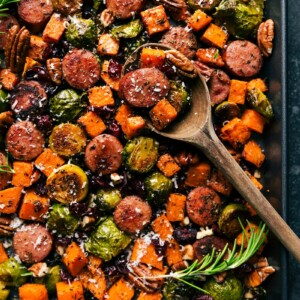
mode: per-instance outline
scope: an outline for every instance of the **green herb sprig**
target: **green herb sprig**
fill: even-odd
[[[21,0],[0,0],[0,17],[4,17],[8,15],[7,14],[6,12],[7,12],[9,8],[7,6],[10,4],[19,2]]]
[[[8,157],[7,155],[6,162],[4,165],[0,165],[0,173],[9,173],[13,174],[14,172],[14,171],[9,164]]]

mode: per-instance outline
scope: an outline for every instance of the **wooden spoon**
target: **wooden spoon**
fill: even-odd
[[[241,196],[251,204],[260,217],[277,237],[285,247],[295,258],[300,263],[300,240],[260,191],[256,187],[217,137],[213,128],[211,116],[211,103],[208,89],[206,84],[202,77],[198,74],[196,78],[190,81],[192,92],[192,102],[191,107],[180,122],[174,122],[174,125],[163,131],[157,131],[149,121],[147,125],[157,134],[175,140],[186,142],[200,149],[207,157],[228,179]],[[152,44],[145,44],[137,49],[127,60],[123,68],[123,74],[125,74],[132,64],[138,65],[139,58],[142,48],[148,47],[166,50],[175,50],[161,44],[150,43]]]

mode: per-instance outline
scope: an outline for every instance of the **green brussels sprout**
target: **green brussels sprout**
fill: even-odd
[[[221,214],[218,220],[218,225],[220,229],[227,237],[232,238],[236,237],[242,230],[240,223],[241,222],[243,226],[246,225],[246,220],[250,215],[249,211],[248,210],[244,205],[235,203],[231,203],[226,206],[221,213]]]
[[[172,180],[163,175],[163,174],[159,172],[155,172],[151,174],[145,179],[146,198],[148,201],[158,203],[163,203],[168,197],[171,192],[173,187]]]
[[[169,300],[191,300],[195,293],[195,290],[187,285],[177,280],[173,279],[168,279],[165,283],[162,290],[164,298],[164,299]]]
[[[246,98],[251,107],[266,118],[267,120],[271,120],[274,116],[272,106],[270,102],[267,97],[261,90],[255,88],[248,91],[247,96]]]
[[[10,291],[9,289],[6,289],[6,286],[4,282],[0,281],[0,299],[2,300],[6,300],[8,298]]]
[[[182,112],[191,104],[191,98],[183,81],[177,81],[169,80],[170,88],[168,95],[168,99],[171,104],[175,109],[177,113]]]
[[[0,112],[2,112],[6,111],[10,109],[8,94],[7,92],[1,89],[0,90]]]
[[[46,276],[46,280],[45,281],[46,287],[49,293],[55,293],[56,291],[56,283],[60,281],[61,281],[60,274],[61,267],[58,265],[56,265],[51,268]]]
[[[227,29],[229,33],[238,38],[246,38],[249,36],[255,36],[258,27],[263,20],[264,2],[266,0],[250,0],[246,1],[242,0],[223,0],[216,9],[216,13],[214,15],[216,23],[223,26]]]
[[[113,217],[109,217],[99,225],[96,230],[91,233],[89,240],[85,243],[85,247],[86,251],[100,257],[105,261],[108,261],[119,254],[122,250],[128,246],[131,241],[130,236],[126,234],[117,227],[113,220]]]
[[[119,190],[117,189],[109,189],[103,190],[105,189],[99,189],[95,194],[91,194],[90,197],[90,203],[94,203],[95,206],[101,210],[106,211],[112,211],[121,200],[122,196]]]
[[[158,152],[158,148],[159,144],[155,139],[148,137],[140,136],[128,141],[123,149],[122,156],[124,163],[129,170],[141,173],[145,173],[151,170],[157,161],[159,153]]]
[[[220,2],[222,0],[187,0],[187,3],[192,10],[196,10],[200,9],[206,12],[213,10]]]
[[[209,279],[203,286],[203,289],[207,291],[213,298],[215,300],[242,300],[243,298],[244,291],[243,286],[240,280],[239,281],[236,277],[230,276],[229,276],[221,283],[217,283],[214,278]]]
[[[51,98],[50,97],[49,103],[50,113],[53,118],[58,121],[63,122],[70,122],[76,119],[83,111],[86,106],[82,101],[81,97],[72,89],[66,89],[59,92]]]
[[[97,10],[101,7],[102,4],[103,6],[103,0],[93,0],[93,7],[96,11]]]
[[[125,59],[127,59],[136,49],[149,41],[149,39],[145,32],[139,36],[135,38],[129,39],[124,39],[122,42],[122,43],[124,54]]]
[[[112,28],[111,33],[113,37],[118,39],[121,38],[126,38],[126,39],[130,38],[134,38],[138,36],[142,30],[143,28],[143,24],[141,20],[137,19],[125,24],[116,26]]]
[[[224,123],[222,122],[228,121],[236,117],[240,117],[241,113],[241,111],[239,107],[236,103],[232,102],[224,101],[217,106],[215,110],[215,115],[219,123]]]
[[[52,206],[52,210],[49,214],[49,216],[47,222],[47,228],[51,230],[52,231],[56,231],[60,234],[64,235],[71,234],[75,232],[79,225],[78,219],[73,216],[70,211],[68,207],[61,204],[55,204]]]
[[[74,47],[83,48],[88,47],[86,48],[91,48],[96,45],[98,35],[97,28],[93,20],[89,19],[85,19],[79,18],[75,16],[71,18],[71,22],[68,27],[66,31],[66,37],[67,41],[73,45]]]
[[[26,282],[26,278],[23,274],[27,273],[27,270],[25,266],[24,266],[20,263],[14,258],[10,258],[4,262],[3,261],[0,265],[0,282],[2,282],[7,286],[12,286],[16,287],[20,286]]]

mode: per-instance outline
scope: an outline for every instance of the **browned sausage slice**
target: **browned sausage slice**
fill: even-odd
[[[40,112],[44,109],[47,104],[47,95],[45,90],[39,82],[35,81],[21,81],[15,88],[12,94],[11,103],[11,108],[14,113],[21,116],[25,113],[28,117],[28,113],[35,112]]]
[[[4,189],[7,185],[8,187],[10,180],[11,182],[12,175],[11,173],[5,172],[0,172],[0,190]],[[2,166],[7,164],[7,156],[2,152],[0,152],[0,165],[2,165]]]
[[[19,24],[15,17],[12,16],[12,15],[8,15],[4,17],[0,17],[0,32],[2,32],[5,34],[1,34],[0,43],[0,50],[3,50],[6,42],[6,39],[8,31],[12,26],[17,25],[19,31]]]
[[[21,0],[18,7],[18,13],[20,17],[28,26],[31,30],[31,31],[35,33],[41,30],[44,25],[46,24],[53,12],[52,2],[48,0]]]
[[[142,230],[150,221],[152,214],[152,210],[149,204],[141,199],[140,197],[136,196],[127,196],[118,204],[114,212],[114,220],[118,227],[122,230],[133,234],[138,232]]]
[[[228,96],[230,91],[230,79],[229,77],[224,71],[220,70],[214,70],[211,75],[210,79],[208,82],[209,93],[210,95],[212,105],[215,105],[220,103],[225,100]]]
[[[163,99],[167,94],[169,90],[169,82],[165,75],[162,72],[155,68],[142,68],[128,73],[120,80],[119,91],[119,96],[124,99],[133,106],[138,107],[150,107],[154,105],[159,101]]]
[[[185,28],[181,27],[177,26],[179,27],[173,27],[168,31],[164,34],[160,41],[163,44],[171,47],[176,49],[182,53],[187,57],[191,59],[195,56],[197,48],[197,41],[196,37],[191,31],[187,31]]]
[[[217,221],[221,208],[221,199],[217,193],[212,189],[208,187],[197,187],[191,191],[188,195],[186,205],[187,213],[190,219],[195,223],[201,226],[207,226],[212,224]]]
[[[14,250],[21,260],[23,262],[30,264],[40,262],[46,258],[50,252],[52,248],[52,238],[50,234],[46,228],[42,225],[38,224],[31,224],[27,225],[23,225],[15,234],[13,238],[13,244]]]
[[[199,61],[193,61],[194,65],[199,73],[200,73],[205,80],[206,81],[208,81],[211,77],[214,71],[214,69]]]
[[[107,134],[102,134],[97,136],[91,141],[89,143],[86,148],[85,155],[85,162],[88,168],[93,172],[97,172],[103,174],[109,174],[117,170],[121,166],[122,162],[122,158],[121,154],[123,147],[119,140],[115,137],[111,135]]]
[[[109,10],[113,12],[113,14],[116,18],[123,19],[129,18],[141,10],[145,2],[144,0],[106,0],[106,5]]]
[[[254,76],[258,74],[262,66],[263,61],[261,52],[258,47],[254,44],[248,41],[244,40],[237,40],[228,44],[222,56],[223,59],[227,68],[233,75],[241,77],[250,77]]]
[[[6,144],[8,150],[15,159],[19,160],[30,161],[36,158],[43,151],[45,142],[43,134],[38,130],[32,122],[28,121],[20,121],[13,124],[9,129],[6,136]]]
[[[77,89],[83,90],[87,89],[91,87],[99,80],[100,76],[101,67],[95,55],[91,52],[87,50],[83,49],[75,49],[66,54],[66,55],[63,59],[62,64],[63,74],[64,78],[68,83],[71,86]]]

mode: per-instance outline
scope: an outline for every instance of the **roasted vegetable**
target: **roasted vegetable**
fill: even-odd
[[[81,113],[86,106],[83,102],[81,98],[74,90],[70,89],[66,89],[59,92],[52,97],[49,101],[50,115],[56,120],[62,122],[66,122],[75,120]]]
[[[103,6],[103,0],[93,0],[93,7],[96,11],[97,10],[101,7],[102,4]]]
[[[143,28],[143,23],[138,19],[137,19],[125,24],[113,27],[111,31],[112,36],[117,39],[122,38],[126,38],[126,39],[130,38],[134,38],[137,37],[142,30]]]
[[[106,211],[112,211],[121,200],[122,196],[119,190],[117,189],[99,189],[95,194],[91,194],[90,197],[90,202],[94,204],[95,206],[101,210]]]
[[[45,284],[49,293],[55,293],[56,289],[56,283],[60,281],[61,280],[60,275],[61,267],[58,265],[56,265],[51,268],[50,269],[48,273],[45,278]]]
[[[190,9],[196,10],[200,9],[207,12],[212,10],[219,4],[221,0],[187,0],[188,5],[192,8]]]
[[[114,222],[112,217],[109,217],[99,225],[95,231],[91,233],[89,240],[85,244],[85,250],[99,257],[105,261],[108,261],[120,253],[120,251],[127,247],[131,240],[130,236],[119,230]]]
[[[247,38],[248,36],[252,36],[256,34],[257,29],[263,18],[264,0],[250,0],[246,1],[240,0],[222,0],[222,2],[217,6],[215,15],[215,19],[216,23],[221,25],[225,27],[231,34],[238,38]]]
[[[51,212],[50,210],[49,216],[47,222],[47,226],[51,231],[56,232],[60,234],[65,235],[71,234],[75,232],[79,225],[78,219],[73,216],[67,206],[60,204],[53,204]]]
[[[221,103],[215,108],[215,115],[217,119],[216,121],[217,121],[221,124],[223,124],[224,121],[229,121],[234,118],[237,117],[239,118],[241,114],[240,108],[239,107],[236,103],[225,101]]]
[[[28,272],[27,271],[26,267],[21,264],[14,258],[10,258],[4,262],[0,264],[0,282],[4,283],[7,286],[12,286],[17,287],[25,283],[27,278],[22,275]]]
[[[164,299],[169,300],[188,300],[192,299],[193,295],[195,294],[195,290],[194,290],[187,285],[181,282],[174,279],[168,279],[165,283],[163,289],[163,293]]]
[[[163,175],[162,173],[158,172],[154,172],[145,179],[145,181],[146,197],[148,201],[158,203],[164,203],[168,197],[171,192],[173,187],[172,180]]]
[[[129,39],[124,39],[122,42],[123,49],[125,58],[126,58],[134,51],[139,47],[149,41],[149,39],[147,35],[143,33],[135,38]]]
[[[8,93],[5,91],[1,89],[0,90],[0,112],[2,112],[6,111],[10,108],[9,101]]]
[[[170,88],[167,99],[177,112],[182,112],[189,106],[191,102],[191,98],[185,85],[183,81],[177,81],[169,80]]]
[[[83,19],[75,16],[70,18],[71,22],[68,26],[65,34],[66,36],[67,41],[75,47],[80,48],[91,48],[96,45],[97,39],[97,28],[93,20],[89,19]]]
[[[243,288],[241,281],[236,278],[232,276],[228,276],[225,280],[225,281],[221,283],[217,283],[214,278],[209,279],[204,285],[203,288],[205,290],[212,296],[214,300],[242,300],[244,291]]]
[[[0,281],[0,299],[5,300],[8,298],[10,291],[9,289],[6,289],[6,286],[4,282]]]
[[[155,139],[148,137],[141,136],[128,141],[125,146],[122,153],[124,163],[128,169],[141,173],[145,173],[151,170],[155,164],[158,158],[158,148],[159,144]]]

